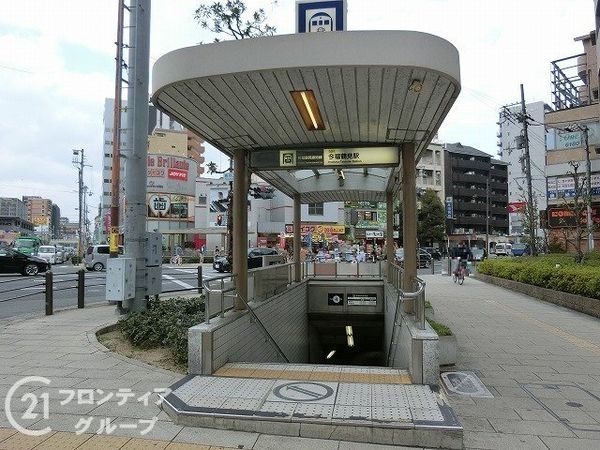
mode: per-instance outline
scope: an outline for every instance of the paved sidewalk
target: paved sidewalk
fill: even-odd
[[[180,426],[176,425],[154,404],[155,394],[148,398],[147,394],[181,380],[182,375],[157,368],[109,352],[96,341],[94,331],[117,321],[115,307],[106,305],[78,310],[64,311],[51,316],[22,320],[0,321],[0,401],[0,449],[127,449],[165,449],[174,450],[215,448],[345,450],[403,448],[330,440],[284,437],[256,433]],[[32,380],[16,392],[10,404],[13,416],[24,426],[31,430],[41,430],[50,426],[52,432],[36,437],[26,436],[15,431],[8,419],[4,401],[14,383],[28,376],[45,377],[51,382],[46,385],[43,380]],[[36,393],[38,402],[33,411],[37,416],[31,419],[22,419],[23,414],[31,404],[31,399],[20,400],[25,392]],[[48,393],[49,414],[47,420],[43,418],[44,393]],[[153,428],[146,434],[140,435],[151,423]],[[75,431],[86,431],[78,436]]]
[[[456,285],[446,276],[426,275],[427,297],[435,308],[435,319],[450,326],[458,338],[459,350],[457,369],[474,371],[495,397],[490,399],[449,396],[449,401],[465,428],[464,441],[466,448],[577,449],[600,449],[600,320],[469,278],[463,286]],[[283,437],[253,433],[176,426],[152,402],[156,396],[145,395],[181,379],[182,375],[149,366],[109,352],[95,340],[94,330],[117,321],[114,305],[59,312],[53,316],[0,322],[0,401],[5,399],[14,383],[28,376],[46,377],[51,383],[47,385],[41,380],[33,380],[17,391],[10,403],[12,413],[21,424],[33,430],[51,427],[53,431],[40,437],[28,437],[16,432],[8,419],[4,401],[0,407],[0,449],[59,448],[81,448],[122,449],[143,448],[194,449],[216,447],[255,449],[374,449],[400,448],[339,441]],[[30,419],[21,419],[33,399],[20,397],[27,391],[38,394]],[[48,393],[49,419],[43,419],[44,393]],[[139,434],[153,422],[152,430],[144,435]],[[86,433],[76,435],[87,425]],[[67,402],[70,393],[76,397]]]
[[[506,449],[600,449],[600,320],[514,292],[469,278],[460,287],[447,276],[430,275],[422,277],[426,282],[426,296],[434,308],[435,319],[450,326],[458,340],[458,365],[450,370],[472,370],[493,395],[492,399],[449,396],[449,401],[465,428],[464,441],[465,448]]]

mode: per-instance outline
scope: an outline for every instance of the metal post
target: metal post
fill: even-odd
[[[81,269],[78,272],[78,283],[77,287],[78,295],[78,308],[82,309],[84,307],[85,285],[85,280],[84,271],[85,270]]]
[[[45,275],[45,315],[53,315],[53,275],[52,271],[47,271]]]
[[[145,288],[146,280],[146,265],[145,258],[146,236],[147,148],[148,108],[150,41],[150,0],[130,1],[130,29],[129,70],[127,110],[128,131],[127,136],[125,194],[127,200],[124,217],[125,247],[125,256],[135,259],[135,291],[134,298],[125,300],[124,305],[131,312],[146,310]]]
[[[198,292],[200,295],[203,291],[203,270],[202,265],[199,265],[197,269],[197,276],[198,288]]]
[[[588,126],[583,126],[585,127],[581,127],[584,135],[585,148],[586,154],[586,175],[587,187],[586,198],[587,218],[586,225],[587,223],[588,241],[588,251],[594,251],[595,248],[594,237],[592,216],[591,199],[592,194],[591,185],[591,166],[589,145],[588,138]]]

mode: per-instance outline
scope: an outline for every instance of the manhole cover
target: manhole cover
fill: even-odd
[[[482,398],[493,398],[493,396],[490,392],[473,372],[464,371],[462,372],[445,372],[441,374],[441,377],[447,390],[457,395]]]

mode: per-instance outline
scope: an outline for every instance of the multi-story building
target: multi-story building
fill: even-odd
[[[204,153],[203,141],[197,136],[183,129],[183,127],[168,116],[151,105],[149,109],[148,134],[152,137],[148,139],[155,142],[150,144],[150,152],[176,156],[182,158],[191,158],[196,166],[192,175],[192,185],[197,174],[203,173]],[[110,215],[112,196],[113,136],[114,110],[114,99],[105,99],[105,103],[103,119],[104,126],[103,163],[103,185],[99,216],[94,222],[101,227],[95,229],[94,239],[100,242],[106,242],[110,229],[111,219]],[[123,101],[121,120],[122,125],[120,138],[122,150],[126,144],[126,121],[125,108],[126,102]],[[125,164],[120,163],[120,180],[122,186],[125,173]],[[148,193],[157,193],[163,188],[153,189],[153,186],[148,186]],[[122,212],[124,195],[120,195],[120,209]],[[156,224],[149,224],[148,230],[157,229]],[[149,182],[157,183],[156,177],[149,177]],[[193,203],[186,210],[193,211]],[[173,140],[177,143],[167,143],[168,140]],[[157,145],[163,148],[159,150],[155,150]],[[157,228],[162,230],[166,223]],[[122,213],[119,221],[122,223]],[[123,186],[119,192],[123,192]],[[149,161],[154,160],[152,156]],[[178,199],[176,203],[181,204]],[[189,196],[189,192],[184,195]]]
[[[544,123],[548,129],[547,140],[546,169],[547,195],[548,199],[547,222],[550,233],[550,239],[568,250],[574,250],[577,240],[581,250],[598,248],[594,241],[598,241],[599,235],[597,230],[600,225],[600,123],[598,69],[597,58],[596,32],[593,31],[586,35],[574,39],[583,43],[583,53],[563,58],[552,62],[552,103],[554,110],[546,112]],[[573,236],[577,228],[585,230],[579,240]],[[591,228],[593,232],[592,239],[588,239],[588,232]],[[590,210],[589,218],[587,213],[588,199]],[[596,7],[596,18],[600,14]],[[580,226],[576,226],[578,219]]]
[[[23,196],[22,198],[26,208],[27,220],[33,223],[37,234],[48,240],[52,237],[53,223],[53,204],[51,200],[42,198],[38,196]],[[58,210],[58,220],[60,217],[60,210]]]
[[[507,211],[508,197],[508,164],[500,160],[492,159],[490,155],[471,147],[456,143],[454,144],[445,144],[444,167],[445,189],[445,196],[448,242],[449,248],[462,241],[471,246],[476,245],[484,248],[487,240],[488,250],[493,249],[496,242],[507,241],[508,229],[508,215]]]
[[[518,236],[523,234],[523,219],[528,197],[526,158],[523,123],[520,119],[522,114],[521,104],[506,105],[499,112],[498,154],[500,159],[508,164],[509,235]],[[551,111],[550,106],[543,102],[535,102],[526,105],[525,112],[528,117],[528,127],[527,132],[528,138],[532,191],[532,195],[537,212],[546,210],[547,202],[545,170],[546,160],[545,129],[543,125],[545,113]],[[541,236],[541,229],[536,235]]]
[[[0,198],[0,242],[6,244],[10,244],[21,234],[33,234],[34,230],[34,224],[27,219],[27,212],[25,204],[22,200],[15,198]]]
[[[434,140],[423,153],[416,167],[417,171],[416,186],[418,192],[427,189],[433,189],[443,203],[445,199],[444,190],[444,155],[443,144]]]

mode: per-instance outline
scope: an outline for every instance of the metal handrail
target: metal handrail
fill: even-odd
[[[220,301],[221,305],[220,312],[220,317],[224,317],[225,310],[224,305],[224,294],[228,292],[232,292],[236,290],[234,287],[225,289],[225,279],[234,279],[236,275],[232,274],[232,275],[219,276],[203,281],[203,287],[205,291],[205,323],[210,325],[210,294],[214,292],[220,292]],[[245,299],[238,294],[235,294],[244,304],[258,325],[261,330],[267,338],[274,346],[280,357],[288,364],[289,360],[261,321]],[[210,282],[214,282],[215,280],[219,280],[221,289],[210,289]]]
[[[267,338],[274,346],[276,350],[279,355],[284,361],[284,362],[289,363],[289,360],[279,346],[275,340],[271,335],[253,310],[249,305],[247,301],[243,297],[238,294],[237,297],[243,302],[247,309],[251,314],[260,328]]]
[[[224,293],[235,291],[235,288],[231,288],[225,289],[225,280],[228,279],[234,280],[236,276],[234,273],[229,275],[224,275],[206,279],[207,280],[203,280],[202,284],[205,294],[205,323],[210,325],[210,298],[212,293],[220,292],[220,317],[224,317],[225,310],[224,305]],[[220,281],[220,289],[211,289],[211,282]]]
[[[415,313],[416,321],[419,325],[419,329],[424,330],[425,328],[425,295],[424,295],[426,283],[422,280],[416,276],[415,281],[418,288],[416,292],[405,292],[399,289],[402,298],[409,299],[416,299],[415,306]]]

